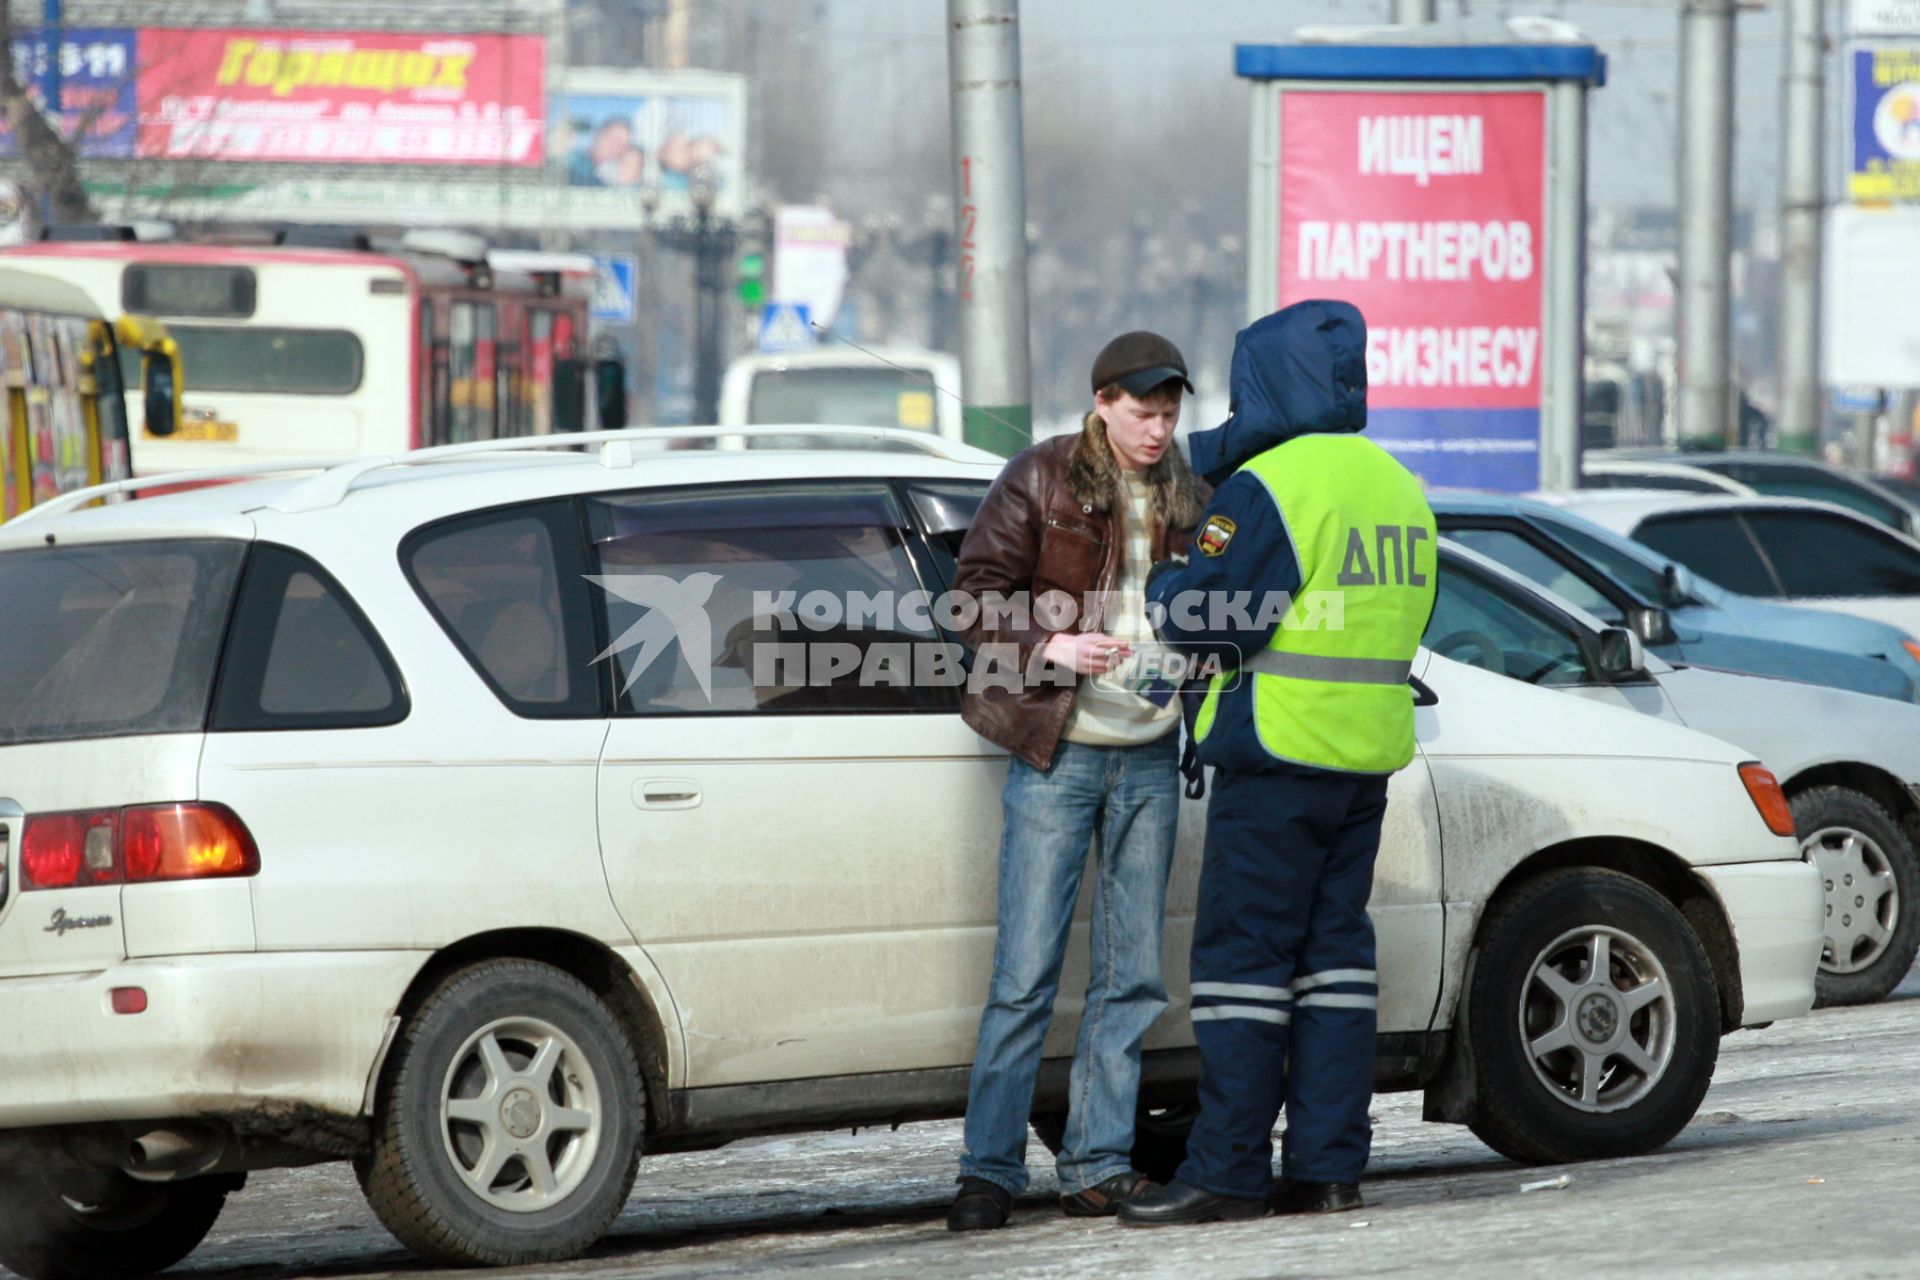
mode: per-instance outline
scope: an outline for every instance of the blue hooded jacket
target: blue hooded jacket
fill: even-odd
[[[1319,432],[1359,432],[1366,426],[1365,324],[1358,310],[1346,302],[1305,300],[1251,323],[1237,335],[1230,373],[1229,419],[1219,427],[1190,435],[1188,447],[1192,468],[1217,488],[1245,461],[1297,435]]]
[[[1223,425],[1188,437],[1191,468],[1216,486],[1185,564],[1164,561],[1151,572],[1146,587],[1150,615],[1159,615],[1160,638],[1195,657],[1237,667],[1242,656],[1266,648],[1280,618],[1260,605],[1283,592],[1288,599],[1300,589],[1304,577],[1284,522],[1267,487],[1256,475],[1237,471],[1249,459],[1301,434],[1361,432],[1366,424],[1365,322],[1356,308],[1342,301],[1305,301],[1258,320],[1237,334],[1230,376],[1230,416]],[[1250,681],[1222,695],[1213,730],[1197,753],[1199,762],[1239,772],[1287,771],[1261,745],[1253,726]],[[1196,690],[1187,692],[1189,733]],[[1215,530],[1210,548],[1200,547],[1210,525]]]

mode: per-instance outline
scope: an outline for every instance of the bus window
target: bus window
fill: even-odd
[[[450,305],[449,361],[451,420],[449,442],[458,443],[494,438],[496,338],[494,309],[489,305],[458,301]]]
[[[479,412],[475,421],[477,439],[492,439],[500,435],[498,419],[499,408],[495,387],[499,359],[497,325],[497,314],[493,305],[481,304],[476,306],[476,334],[474,368],[474,390]]]
[[[412,444],[416,446],[436,442],[441,438],[441,429],[436,418],[438,380],[435,373],[437,368],[434,305],[430,298],[421,298],[418,303],[417,364],[423,374],[416,379],[415,395],[417,400],[418,426]]]
[[[527,434],[526,416],[519,392],[525,348],[524,337],[521,331],[525,321],[525,312],[511,302],[503,305],[503,316],[495,355],[494,399],[497,434],[502,437],[512,437]]]
[[[550,434],[553,429],[552,406],[552,388],[554,361],[554,312],[537,308],[530,311],[526,384],[526,393],[530,415],[530,429],[533,434]]]
[[[99,481],[128,478],[131,474],[130,433],[125,396],[126,389],[111,327],[102,320],[89,324],[90,342],[85,354],[87,369],[95,384],[94,408],[100,445]]]
[[[169,324],[169,331],[177,343],[196,392],[268,393],[315,396],[346,396],[360,387],[365,359],[361,340],[348,330],[216,326]]]

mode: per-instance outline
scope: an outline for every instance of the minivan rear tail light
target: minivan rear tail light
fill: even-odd
[[[246,826],[234,812],[219,804],[181,803],[96,811],[35,815],[27,819],[21,841],[22,890],[76,888],[107,884],[245,876],[259,872],[258,850]]]
[[[118,811],[104,810],[36,815],[26,821],[21,843],[22,889],[71,888],[120,883],[123,877],[117,853]]]
[[[1774,834],[1782,836],[1796,836],[1796,825],[1789,804],[1775,776],[1757,761],[1739,765],[1739,775],[1751,799],[1764,822]]]
[[[177,804],[130,808],[122,811],[121,835],[126,878],[129,882],[215,878],[254,875],[259,869],[258,851],[246,827],[234,812],[218,804]]]

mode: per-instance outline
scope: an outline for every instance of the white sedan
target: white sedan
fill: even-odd
[[[1638,636],[1626,628],[1608,627],[1566,600],[1463,546],[1444,542],[1439,597],[1428,633],[1429,644],[1465,660],[1597,701],[1690,726],[1743,746],[1774,769],[1789,797],[1802,843],[1822,875],[1827,910],[1819,986],[1822,1004],[1851,1004],[1881,999],[1907,974],[1920,947],[1920,860],[1912,843],[1920,818],[1920,707],[1821,686],[1694,666],[1676,667],[1643,650]]]
[[[1920,636],[1920,541],[1836,504],[1804,499],[1619,490],[1579,490],[1534,495],[1641,542],[1722,587],[1740,594],[1847,613],[1895,625]]]
[[[189,1253],[248,1169],[350,1158],[381,1221],[431,1261],[532,1267],[588,1249],[622,1210],[644,1153],[688,1149],[756,1133],[960,1115],[992,957],[1003,754],[965,728],[956,687],[934,676],[952,641],[907,600],[946,585],[953,547],[1000,461],[924,433],[833,429],[839,449],[672,450],[658,429],[458,446],[81,510],[92,491],[57,500],[0,528],[0,1026],[34,1031],[0,1038],[0,1169],[0,1242],[0,1262],[28,1276],[145,1274]],[[1813,1000],[1823,901],[1780,788],[1749,750],[1423,653],[1418,759],[1394,778],[1371,908],[1379,938],[1380,1084],[1428,1092],[1428,1112],[1527,1162],[1624,1155],[1657,1148],[1689,1122],[1709,1084],[1722,1033],[1806,1012]],[[1175,1006],[1148,1038],[1140,1168],[1177,1161],[1197,1062],[1184,1000],[1205,811],[1183,812],[1164,952]],[[1087,971],[1082,916],[1035,1101],[1055,1134]],[[797,597],[839,616],[825,632],[766,631],[765,600]],[[762,667],[760,637],[805,646],[810,680]],[[911,681],[866,677],[881,650],[911,651]]]

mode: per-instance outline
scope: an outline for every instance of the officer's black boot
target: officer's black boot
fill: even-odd
[[[1271,1208],[1277,1214],[1332,1213],[1361,1208],[1365,1205],[1357,1184],[1341,1183],[1313,1183],[1283,1179],[1276,1181]]]
[[[1127,1200],[1118,1209],[1117,1218],[1122,1226],[1147,1227],[1181,1225],[1262,1217],[1269,1211],[1266,1199],[1220,1195],[1176,1180],[1148,1194]]]

